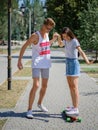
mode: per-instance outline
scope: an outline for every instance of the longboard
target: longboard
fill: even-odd
[[[74,116],[68,115],[66,114],[66,110],[63,110],[62,113],[63,119],[67,122],[81,122],[81,118],[77,117],[79,116]]]

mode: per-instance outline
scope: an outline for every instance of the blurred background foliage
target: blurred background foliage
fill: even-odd
[[[96,56],[96,60],[98,56],[98,0],[45,0],[45,2],[42,1],[44,0],[22,0],[22,4],[25,6],[25,10],[23,14],[21,11],[21,5],[19,4],[21,0],[12,0],[11,22],[11,39],[14,40],[26,40],[29,36],[29,12],[31,12],[31,31],[32,33],[40,29],[40,27],[44,19],[44,18],[49,17],[53,18],[55,20],[56,24],[56,26],[51,33],[51,34],[56,31],[56,32],[61,33],[62,28],[66,26],[70,27],[77,37],[78,38],[83,49],[87,51],[95,51]],[[6,0],[0,0],[0,40],[7,40],[7,32],[8,34],[7,27],[8,20],[7,11],[7,7],[8,1]]]

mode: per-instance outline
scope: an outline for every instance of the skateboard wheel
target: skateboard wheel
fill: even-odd
[[[68,118],[67,117],[66,122],[70,122],[71,120],[72,119]]]
[[[65,110],[63,110],[62,113],[65,113]]]
[[[78,122],[81,122],[81,118],[78,118]]]

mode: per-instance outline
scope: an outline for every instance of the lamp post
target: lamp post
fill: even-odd
[[[47,16],[47,6],[43,6],[44,13],[45,19]]]
[[[11,0],[8,0],[8,90],[11,90]]]
[[[29,38],[31,35],[31,12],[28,8],[29,12]]]
[[[29,38],[31,35],[31,10],[30,9],[26,7],[22,4],[20,8],[23,13],[25,12],[25,10],[26,8],[29,12]]]

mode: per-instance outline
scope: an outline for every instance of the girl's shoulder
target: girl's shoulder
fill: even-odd
[[[75,42],[80,42],[75,38],[73,38],[72,41]]]
[[[78,40],[78,39],[75,38],[71,41],[75,44],[80,44]]]
[[[79,42],[75,37],[72,41],[73,44],[76,48],[76,46],[80,46],[80,43]]]

